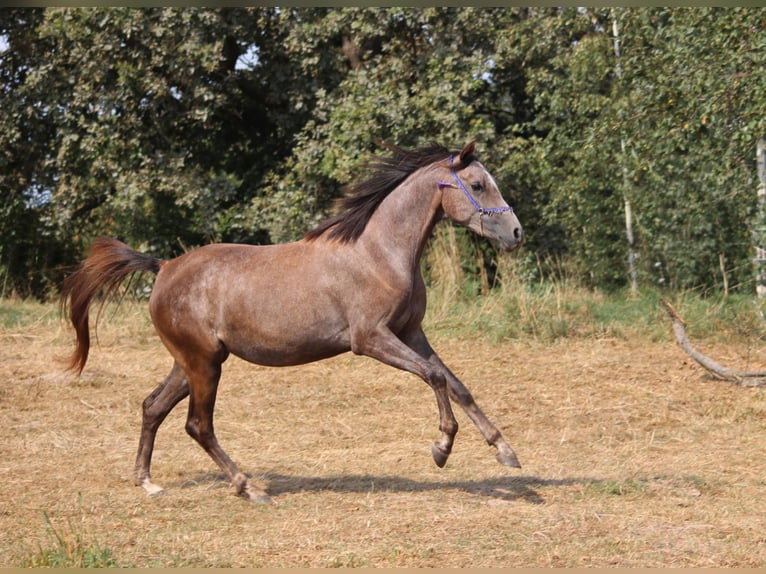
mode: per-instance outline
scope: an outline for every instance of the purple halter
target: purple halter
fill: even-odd
[[[482,215],[487,215],[491,216],[497,213],[507,212],[511,212],[513,211],[512,207],[508,206],[488,208],[481,207],[461,181],[454,169],[451,169],[451,173],[457,185],[464,193],[476,210]],[[444,187],[455,187],[452,183],[438,182],[438,186],[440,189]],[[452,167],[454,155],[450,155],[449,162],[450,167]]]

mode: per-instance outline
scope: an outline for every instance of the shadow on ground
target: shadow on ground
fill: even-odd
[[[381,492],[392,492],[397,493],[460,490],[473,495],[508,501],[522,500],[532,504],[544,504],[545,500],[536,489],[541,487],[598,484],[596,479],[577,478],[549,479],[531,476],[503,477],[480,480],[450,481],[424,481],[394,476],[362,475],[347,475],[319,477],[288,475],[276,473],[266,473],[255,476],[248,474],[249,478],[264,481],[268,495],[275,496],[290,494],[312,492],[362,493]],[[213,483],[220,483],[221,487],[230,485],[223,473],[207,473],[190,481],[186,481],[179,486],[186,488]]]

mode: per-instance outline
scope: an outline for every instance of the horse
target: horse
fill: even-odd
[[[68,315],[76,334],[76,345],[67,368],[81,376],[90,348],[89,311],[96,296],[102,294],[101,306],[132,274],[148,272],[156,275],[149,301],[149,312],[156,332],[174,361],[170,373],[143,402],[141,430],[134,471],[135,484],[154,497],[164,489],[151,481],[150,466],[156,434],[164,419],[181,400],[189,398],[185,430],[200,445],[227,476],[237,495],[256,503],[273,502],[266,491],[255,486],[221,448],[214,432],[213,414],[223,362],[232,354],[257,365],[282,367],[309,363],[350,351],[419,376],[433,389],[438,407],[440,436],[430,448],[435,463],[443,468],[451,452],[458,427],[450,401],[456,401],[496,453],[497,460],[503,465],[520,468],[517,455],[478,406],[467,387],[450,371],[431,346],[422,328],[426,307],[426,288],[419,262],[435,224],[445,218],[497,243],[501,251],[509,252],[523,244],[523,230],[512,208],[503,200],[496,181],[476,157],[474,140],[457,152],[436,144],[410,150],[390,145],[391,156],[372,158],[369,178],[348,187],[337,212],[295,242],[269,245],[212,243],[192,250],[165,261],[135,250],[117,239],[100,237],[93,241],[88,255],[62,283],[60,313]]]

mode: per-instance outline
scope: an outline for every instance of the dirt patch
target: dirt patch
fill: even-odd
[[[159,431],[152,476],[168,493],[153,500],[131,482],[142,400],[169,371],[171,363],[140,306],[126,306],[119,316],[106,317],[84,375],[79,380],[60,371],[73,339],[54,319],[0,333],[0,420],[7,436],[0,444],[0,515],[0,566],[19,566],[61,540],[108,549],[118,565],[146,566],[766,566],[766,392],[708,380],[673,343],[612,339],[564,340],[551,345],[520,340],[491,345],[479,339],[432,336],[433,344],[518,452],[522,470],[502,468],[465,415],[456,412],[461,428],[448,466],[438,470],[430,456],[431,441],[438,437],[437,410],[431,389],[414,377],[352,354],[294,369],[265,369],[232,358],[225,364],[216,413],[218,440],[242,469],[266,487],[278,504],[256,507],[237,497],[212,462],[184,432],[185,402],[178,406]],[[764,368],[765,354],[733,343],[705,349],[724,363]]]

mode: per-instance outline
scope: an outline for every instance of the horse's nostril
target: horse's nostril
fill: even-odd
[[[518,240],[523,241],[523,231],[521,227],[516,227],[514,230],[514,238]]]

